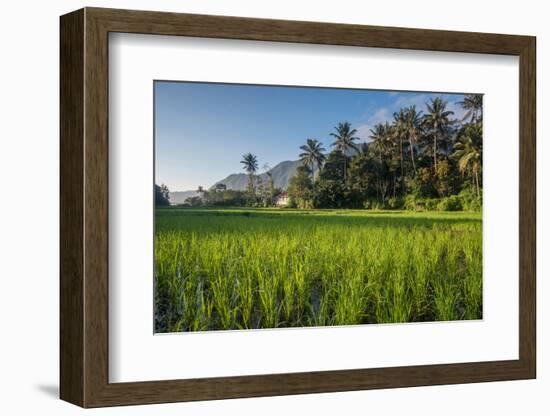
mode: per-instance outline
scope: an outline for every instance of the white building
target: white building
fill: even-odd
[[[287,206],[289,203],[289,198],[287,193],[285,192],[283,192],[277,196],[275,200],[275,205],[278,206]]]

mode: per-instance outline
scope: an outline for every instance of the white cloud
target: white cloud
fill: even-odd
[[[401,95],[395,102],[395,106],[399,108],[405,107],[416,106],[417,110],[421,110],[424,111],[427,102],[429,102],[430,98],[433,98],[433,95],[427,94],[409,94],[405,95]]]
[[[384,107],[377,110],[373,115],[369,117],[365,123],[357,127],[358,134],[356,135],[366,142],[370,141],[369,137],[371,133],[369,132],[375,125],[379,123],[383,123],[392,119],[393,115],[389,108]]]

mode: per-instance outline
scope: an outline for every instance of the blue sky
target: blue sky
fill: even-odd
[[[448,108],[455,112],[455,117],[460,118],[465,113],[457,103],[464,97],[460,94],[438,94],[434,93],[268,86],[156,81],[154,85],[155,91],[155,183],[165,183],[171,191],[194,190],[200,185],[206,188],[230,174],[243,172],[240,160],[244,153],[251,152],[258,157],[260,169],[266,164],[272,167],[283,160],[298,160],[299,146],[305,143],[307,138],[315,138],[323,143],[328,152],[332,140],[330,134],[339,122],[349,121],[357,131],[361,141],[368,141],[369,130],[377,123],[391,120],[393,113],[402,107],[414,105],[422,111],[429,99],[439,96],[448,101]]]

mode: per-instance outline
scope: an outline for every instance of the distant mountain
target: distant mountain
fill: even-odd
[[[270,170],[274,183],[274,187],[287,190],[291,178],[295,175],[297,168],[301,165],[301,161],[284,161],[279,163]],[[212,187],[218,184],[225,184],[228,189],[243,191],[246,190],[248,182],[248,175],[245,173],[234,173],[214,183]],[[184,191],[170,192],[170,204],[183,204],[187,198],[200,195],[194,190],[189,191]],[[262,179],[260,180],[267,182],[267,175],[264,173],[258,176]],[[350,157],[358,152],[352,149],[351,149],[347,152]]]
[[[183,204],[187,198],[195,196],[199,196],[199,194],[195,191],[177,191],[175,192],[171,192],[169,193],[170,199],[170,204]]]
[[[272,175],[275,188],[287,189],[291,178],[293,177],[301,163],[300,161],[283,161],[278,164],[269,171]],[[232,174],[221,180],[217,181],[214,185],[218,184],[222,184],[226,185],[227,189],[240,190],[242,191],[246,190],[248,181],[248,175],[245,173],[238,173],[236,174]],[[258,176],[264,181],[267,181],[267,175],[265,173]]]

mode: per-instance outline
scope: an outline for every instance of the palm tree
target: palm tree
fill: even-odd
[[[431,99],[430,103],[426,103],[427,112],[422,119],[423,123],[431,133],[433,137],[433,147],[434,171],[437,171],[437,147],[438,139],[440,140],[452,122],[449,117],[455,112],[446,110],[447,102],[442,100],[439,96],[434,99]]]
[[[404,178],[404,173],[403,150],[403,140],[407,133],[406,128],[407,119],[407,115],[405,109],[400,109],[399,112],[395,112],[393,115],[394,119],[393,124],[393,138],[398,139],[399,143],[400,155],[400,163],[401,183],[403,186]]]
[[[463,121],[470,119],[470,123],[479,123],[482,119],[482,94],[466,94],[463,100],[457,103],[462,106],[463,109],[467,110],[462,120]]]
[[[479,173],[482,162],[482,155],[480,146],[482,134],[480,124],[476,124],[471,127],[465,129],[459,141],[455,145],[455,153],[452,155],[458,159],[458,167],[461,173],[463,173],[470,169],[476,188],[477,197],[480,197]]]
[[[373,148],[379,157],[379,162],[382,163],[382,155],[386,153],[390,141],[392,136],[392,129],[389,123],[387,122],[383,124],[381,123],[376,124],[373,129],[370,130],[370,139],[372,140],[372,144]]]
[[[417,142],[420,131],[422,112],[418,112],[415,105],[405,109],[404,130],[406,135],[408,139],[414,175],[416,176],[416,167],[414,153],[414,146]]]
[[[267,198],[268,204],[270,207],[273,203],[274,187],[273,176],[270,165],[266,163],[265,165],[264,163],[263,170],[264,170],[268,180],[267,189]]]
[[[310,168],[312,174],[313,184],[315,181],[315,171],[314,169],[316,164],[318,171],[321,167],[325,159],[325,154],[324,156],[325,149],[319,141],[315,139],[308,139],[305,145],[300,146],[300,148],[303,152],[299,154],[300,159],[302,163]]]
[[[385,196],[388,185],[386,178],[387,172],[383,164],[383,159],[389,152],[392,146],[392,138],[393,136],[392,127],[387,121],[384,124],[380,123],[376,124],[370,131],[370,138],[372,141],[370,147],[378,157],[378,165],[376,169],[377,183],[377,194],[381,195],[383,204],[385,201]]]
[[[248,174],[248,185],[247,189],[249,193],[254,194],[254,176],[258,169],[258,165],[257,156],[250,154],[252,153],[248,153],[242,156],[244,158],[239,162],[244,165],[243,168]]]
[[[335,141],[330,145],[335,147],[335,148],[343,153],[344,169],[344,183],[348,182],[347,181],[347,157],[346,153],[349,149],[353,149],[358,151],[356,144],[354,142],[360,139],[354,135],[357,134],[357,130],[352,128],[350,122],[346,122],[337,124],[339,125],[335,127],[336,133],[330,133],[331,136],[335,137]]]

